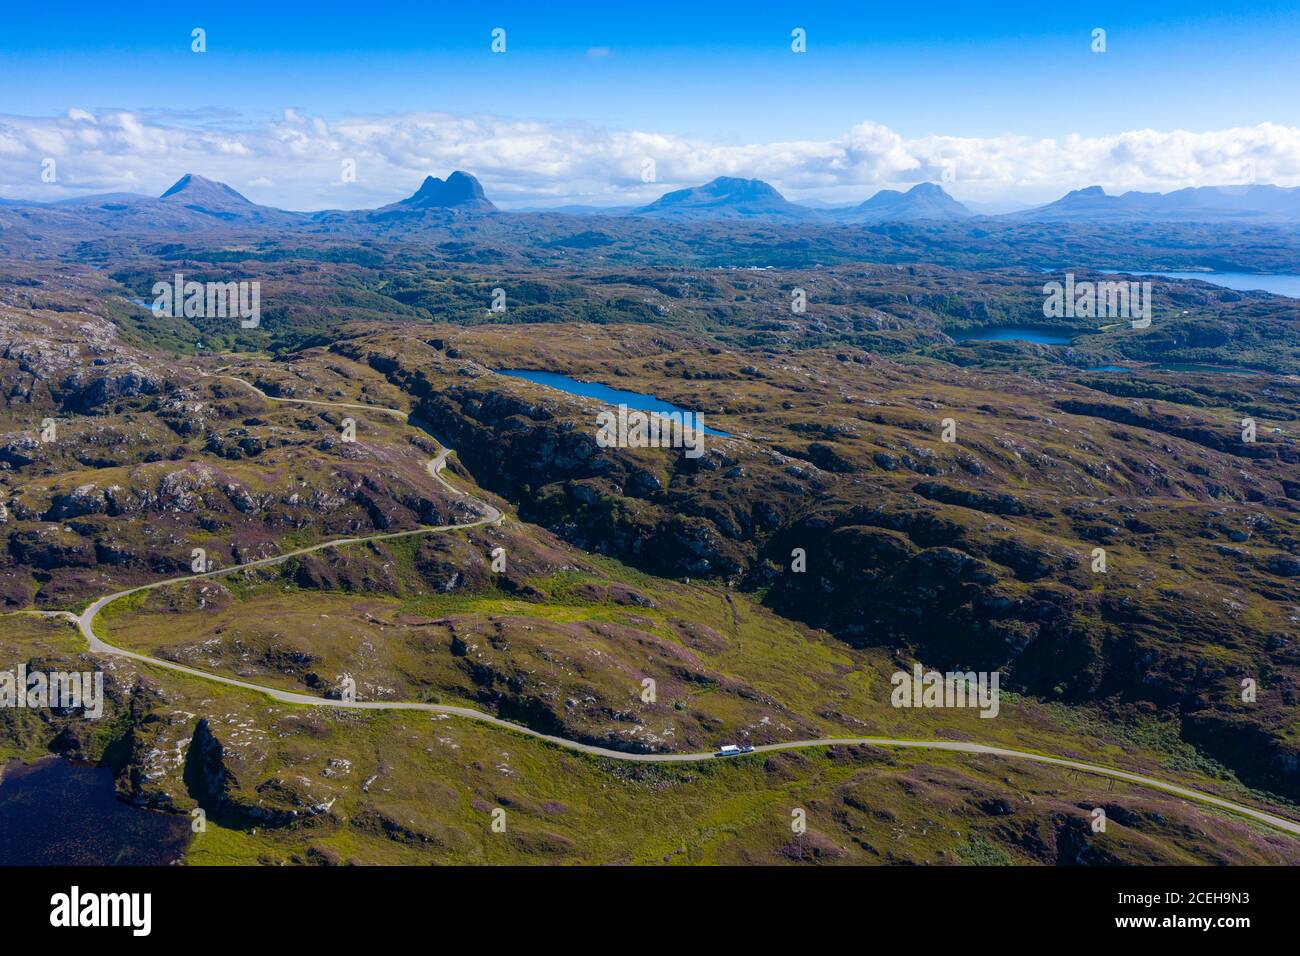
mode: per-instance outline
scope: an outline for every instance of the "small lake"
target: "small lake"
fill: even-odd
[[[1250,369],[1198,364],[1180,363],[1161,363],[1153,366],[1154,370],[1161,371],[1247,375],[1263,374]]]
[[[16,762],[6,765],[0,787],[0,866],[28,865],[55,866],[167,865],[180,860],[191,835],[190,817],[146,811],[116,799],[112,770],[53,757],[26,766]]]
[[[1124,273],[1119,270],[1097,270],[1107,274],[1153,275],[1182,280],[1197,280],[1237,291],[1263,291],[1278,295],[1300,299],[1300,275],[1292,274],[1258,274],[1235,272],[1141,272],[1137,271]]]
[[[988,327],[986,328],[970,329],[949,333],[955,341],[1021,341],[1049,345],[1069,345],[1073,339],[1062,335],[1057,331],[1031,327]]]
[[[544,371],[507,369],[498,370],[498,374],[518,378],[571,394],[595,399],[610,405],[625,405],[629,408],[647,412],[667,413],[688,411],[651,395],[613,388],[599,383],[581,381],[562,374]],[[726,437],[728,433],[702,426],[704,433]]]
[[[1252,369],[1185,363],[1157,363],[1152,365],[1142,366],[1132,366],[1106,365],[1083,370],[1090,372],[1133,372],[1148,371],[1227,374],[1236,375],[1257,375],[1262,373]]]

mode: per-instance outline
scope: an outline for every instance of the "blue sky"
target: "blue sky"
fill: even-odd
[[[669,1],[621,4],[503,3],[129,4],[9,5],[0,37],[0,115],[53,118],[74,107],[97,114],[120,109],[161,124],[248,130],[293,110],[328,120],[428,112],[497,117],[674,135],[722,146],[835,139],[860,122],[880,124],[902,137],[1094,137],[1138,130],[1219,130],[1268,123],[1300,128],[1300,8],[1266,1],[1236,13],[1210,3],[1006,3],[989,10],[983,3],[678,3]],[[189,51],[192,27],[206,28],[208,51],[200,56]],[[507,29],[507,54],[489,52],[490,30]],[[790,30],[807,29],[808,53],[790,52]],[[1098,26],[1107,30],[1107,53],[1090,51],[1090,32]]]
[[[332,3],[306,4],[10,4],[0,38],[0,112],[29,115],[63,112],[68,106],[182,110],[217,106],[256,116],[295,107],[324,116],[431,109],[652,128],[686,135],[765,140],[834,135],[867,116],[904,134],[992,135],[1009,131],[1035,136],[1104,133],[1141,127],[1207,129],[1266,121],[1300,126],[1300,6],[1254,2],[1241,12],[1226,12],[1224,3],[1008,3],[841,3],[655,3],[556,4]],[[809,53],[798,57],[789,52],[789,30],[796,25],[809,30]],[[193,26],[208,30],[209,53],[198,57],[188,50]],[[489,31],[498,25],[507,29],[507,55],[489,54]],[[1107,29],[1108,53],[1092,55],[1088,35],[1095,26]]]

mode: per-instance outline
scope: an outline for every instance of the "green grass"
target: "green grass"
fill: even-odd
[[[1014,865],[1014,861],[1005,851],[982,837],[971,837],[958,846],[956,851],[959,859],[968,865],[981,866],[1009,866]]]
[[[936,752],[886,751],[876,758],[837,755],[829,748],[680,765],[634,764],[576,754],[527,737],[457,718],[407,712],[346,712],[274,704],[259,695],[146,666],[139,669],[162,694],[134,723],[124,709],[101,721],[105,739],[132,731],[143,750],[170,751],[187,740],[199,715],[206,716],[226,749],[236,800],[264,804],[263,780],[305,780],[313,798],[332,802],[329,813],[285,829],[231,830],[209,817],[207,832],[194,836],[186,857],[192,865],[232,865],[305,861],[321,857],[368,864],[597,863],[664,864],[951,862],[985,865],[1036,859],[1008,841],[1001,821],[1080,813],[1077,807],[1104,799],[1153,806],[1160,814],[1117,850],[1146,861],[1153,836],[1166,862],[1194,860],[1209,847],[1249,860],[1279,862],[1284,843],[1257,841],[1236,831],[1189,826],[1186,804],[1122,784],[1112,793],[1100,779],[1024,763]],[[0,635],[3,654],[78,654],[77,632],[67,624],[7,617],[19,624]],[[192,806],[176,765],[148,785],[171,794],[180,813]],[[415,842],[402,842],[373,827],[357,827],[370,813],[415,833]],[[984,796],[998,796],[1017,807],[1014,817],[988,817],[974,802]],[[337,778],[321,774],[329,757],[352,761],[351,773]],[[793,808],[807,811],[808,834],[796,837],[789,827]],[[507,834],[491,832],[489,810],[507,808]],[[6,755],[33,758],[33,751],[2,737]],[[135,665],[120,661],[114,678],[132,684]]]

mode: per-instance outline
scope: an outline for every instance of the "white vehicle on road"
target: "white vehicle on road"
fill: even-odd
[[[753,752],[754,748],[752,745],[747,745],[739,746],[731,744],[721,746],[719,751],[714,755],[720,757],[730,757]]]

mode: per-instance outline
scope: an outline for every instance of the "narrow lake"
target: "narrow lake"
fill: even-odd
[[[949,333],[955,341],[1021,341],[1049,345],[1068,345],[1072,341],[1070,337],[1061,335],[1058,331],[1031,327],[989,327],[965,330]]]
[[[1151,371],[1222,374],[1239,375],[1256,375],[1265,373],[1250,369],[1223,366],[1183,363],[1157,363],[1145,366],[1133,366],[1105,365],[1083,370],[1090,372],[1130,372]]]
[[[26,766],[14,761],[5,767],[0,786],[0,866],[21,865],[56,866],[167,865],[180,860],[191,835],[190,817],[143,810],[116,799],[111,769],[50,757]]]
[[[1197,280],[1237,291],[1263,291],[1278,295],[1300,299],[1300,274],[1258,274],[1235,272],[1125,272],[1107,269],[1098,271],[1108,274],[1125,274],[1137,276],[1152,275],[1184,280]]]
[[[1179,363],[1159,363],[1153,367],[1160,371],[1171,371],[1195,373],[1213,373],[1220,374],[1253,375],[1264,374],[1250,369],[1199,364]]]
[[[515,369],[498,370],[498,374],[519,378],[547,387],[578,396],[593,398],[610,405],[625,404],[628,408],[647,412],[668,413],[689,411],[651,395],[613,388],[599,383],[580,381],[569,376],[553,372]],[[703,426],[704,433],[726,437],[728,433]]]

